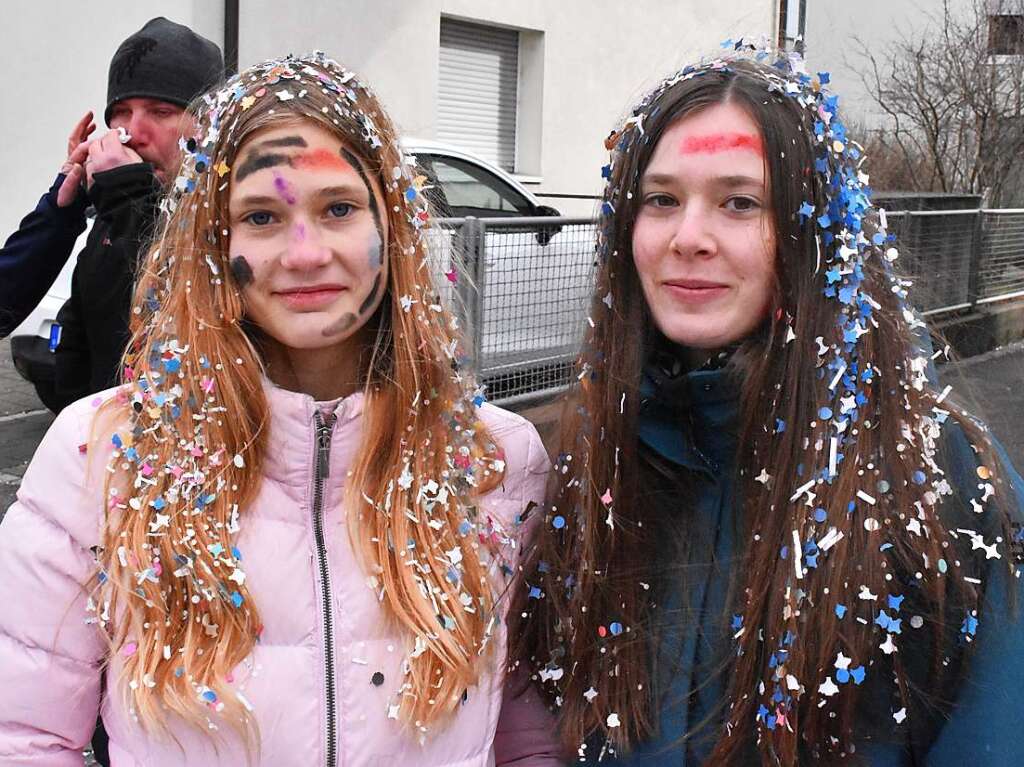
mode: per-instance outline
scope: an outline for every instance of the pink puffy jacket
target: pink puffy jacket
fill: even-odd
[[[389,706],[402,679],[401,664],[410,643],[391,627],[353,552],[339,501],[349,468],[360,442],[362,394],[352,395],[337,404],[329,441],[329,471],[323,481],[322,539],[318,535],[313,493],[318,480],[316,406],[310,397],[266,385],[272,418],[265,480],[255,504],[244,514],[237,539],[249,588],[260,609],[265,631],[250,658],[235,671],[235,686],[252,706],[260,731],[260,752],[250,763],[265,765],[418,765],[559,764],[558,751],[548,714],[531,687],[505,682],[505,631],[494,636],[499,650],[490,656],[493,666],[447,725],[432,727],[423,743],[398,720],[389,719]],[[42,441],[0,530],[0,765],[79,765],[100,711],[109,734],[113,767],[246,765],[246,754],[227,726],[220,729],[220,746],[207,734],[172,720],[173,739],[141,732],[116,693],[101,695],[101,667],[105,646],[95,626],[86,624],[86,596],[79,586],[91,577],[98,538],[105,459],[91,462],[79,447],[102,435],[91,434],[96,398],[75,403],[61,414]],[[541,501],[549,461],[535,429],[522,418],[486,404],[479,413],[506,455],[505,483],[484,498],[481,509],[510,531],[530,501]],[[115,690],[117,658],[107,672],[106,690]]]

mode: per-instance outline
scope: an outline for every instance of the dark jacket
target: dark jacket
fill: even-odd
[[[87,199],[83,193],[70,205],[62,208],[57,205],[57,193],[66,177],[61,173],[47,193],[41,197],[36,208],[23,219],[18,228],[6,241],[0,252],[0,338],[6,337],[29,315],[44,297],[70,256],[76,240],[85,228]]]
[[[140,257],[151,236],[162,190],[149,163],[137,163],[96,174],[89,196],[96,209],[96,220],[85,247],[79,255],[72,282],[71,296],[59,312],[56,320],[62,325],[61,340],[56,352],[56,392],[61,407],[89,394],[108,388],[118,382],[120,360],[128,339],[128,322],[134,281]]]
[[[738,388],[722,370],[690,372],[673,383],[673,398],[682,395],[689,401],[687,424],[677,415],[678,409],[667,403],[663,388],[646,379],[640,425],[641,449],[663,460],[682,476],[696,501],[680,537],[693,543],[680,558],[679,549],[667,545],[661,555],[661,594],[652,623],[662,638],[652,660],[658,707],[659,734],[629,755],[601,762],[605,765],[699,765],[707,758],[712,741],[698,737],[681,746],[680,738],[719,708],[725,696],[733,630],[726,610],[729,573],[737,564],[733,474],[737,447]],[[1004,609],[1008,587],[1024,595],[1019,582],[1012,584],[1002,568],[991,566],[973,650],[949,694],[956,704],[931,719],[922,711],[897,728],[890,711],[891,676],[876,665],[868,675],[881,683],[864,690],[860,718],[868,720],[870,734],[859,740],[857,754],[872,766],[1005,765],[1019,762],[1017,734],[1024,710],[1024,620],[1010,618]],[[969,492],[977,483],[975,457],[962,430],[947,421],[942,433],[950,483]],[[686,593],[672,585],[672,566],[686,568]],[[907,658],[909,675],[921,676],[930,672],[923,653],[921,664]],[[1024,483],[1011,467],[1009,478],[1019,501],[1024,501]],[[978,519],[969,519],[955,526],[978,529]],[[915,614],[903,604],[902,619]],[[666,515],[680,514],[666,505]],[[975,516],[968,508],[957,513]],[[986,541],[994,536],[985,530]]]

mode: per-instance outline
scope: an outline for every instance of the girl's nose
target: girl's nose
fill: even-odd
[[[316,226],[311,226],[303,221],[297,221],[292,228],[290,240],[282,263],[286,268],[295,269],[313,269],[324,265],[330,261],[330,249],[325,247]]]
[[[711,215],[699,205],[690,204],[681,209],[677,226],[670,246],[673,252],[683,256],[698,257],[714,256],[717,251],[717,243],[711,228]]]

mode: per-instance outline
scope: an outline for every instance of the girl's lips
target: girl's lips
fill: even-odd
[[[665,287],[673,298],[689,303],[700,303],[712,301],[724,295],[730,289],[727,285],[699,280],[679,280],[663,283]]]
[[[314,310],[328,306],[346,289],[342,286],[336,285],[323,285],[284,291],[279,291],[274,294],[292,309],[301,310]]]

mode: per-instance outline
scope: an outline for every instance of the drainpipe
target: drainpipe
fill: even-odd
[[[224,42],[223,47],[226,75],[229,77],[238,72],[238,44],[239,0],[224,0]]]

